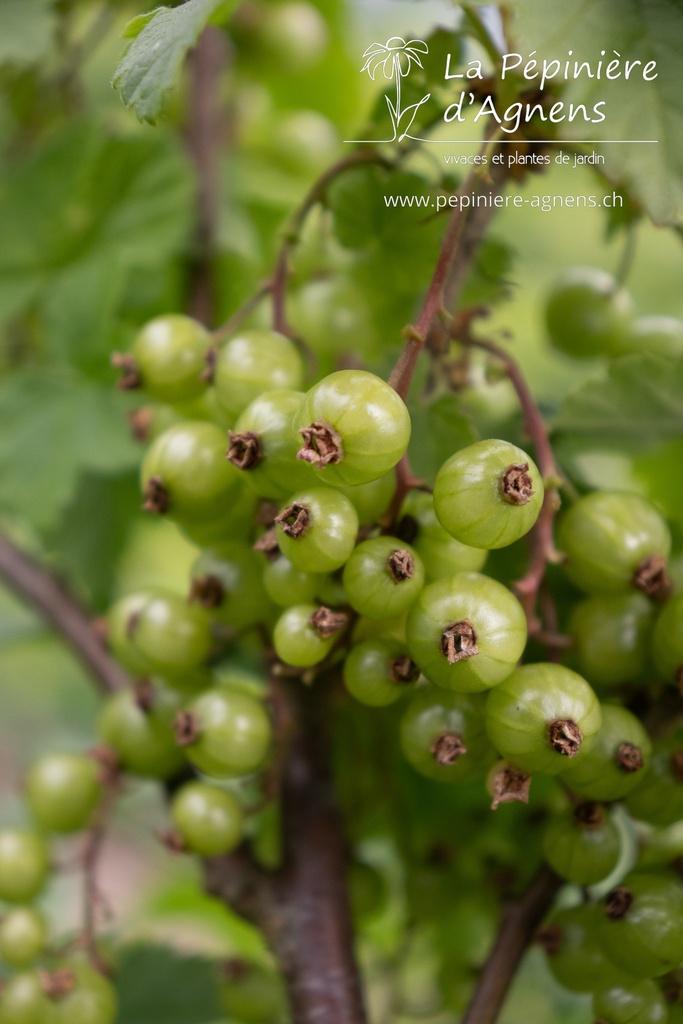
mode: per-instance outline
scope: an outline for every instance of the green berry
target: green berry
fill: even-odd
[[[652,637],[652,651],[656,668],[667,681],[683,685],[683,595],[679,594],[668,601],[662,610],[657,620]]]
[[[187,848],[203,856],[219,856],[232,851],[241,840],[243,813],[240,804],[232,793],[201,782],[190,782],[181,787],[174,796],[171,809],[172,820]]]
[[[179,771],[185,762],[183,754],[176,744],[173,723],[181,701],[181,696],[165,687],[146,684],[135,689],[123,690],[108,698],[100,715],[98,723],[98,731],[103,740],[115,753],[124,769],[136,775],[153,778],[167,778]]]
[[[174,594],[149,594],[147,602],[137,611],[129,621],[127,629],[129,638],[147,673],[177,677],[192,673],[205,663],[213,644],[210,619],[205,609]]]
[[[243,630],[265,619],[269,608],[267,596],[263,586],[261,560],[256,552],[239,541],[223,544],[219,552],[205,551],[198,557],[191,569],[190,601],[204,608],[214,618],[235,630]]]
[[[275,390],[261,394],[242,412],[230,434],[228,458],[236,468],[242,471],[245,480],[260,496],[277,501],[283,500],[296,489],[317,486],[313,468],[295,458],[301,441],[293,426],[293,416],[302,403],[303,393],[289,390]]]
[[[184,748],[188,758],[201,772],[217,778],[236,777],[253,773],[263,766],[270,748],[272,729],[268,714],[260,701],[227,685],[220,685],[207,690],[188,706],[187,711],[179,713],[176,723],[177,740]]]
[[[432,583],[422,590],[408,616],[406,635],[410,654],[429,680],[441,686],[464,692],[484,690],[497,685],[512,672],[524,649],[527,635],[525,615],[520,603],[506,587],[488,577],[475,573],[460,573],[451,578]]]
[[[669,739],[655,744],[649,770],[634,789],[627,795],[626,804],[630,814],[636,818],[658,827],[665,827],[683,819],[683,746],[675,739]]]
[[[215,369],[214,380],[218,402],[227,418],[234,421],[248,406],[264,392],[276,389],[299,390],[303,381],[303,367],[301,358],[294,344],[285,336],[273,331],[257,330],[246,330],[230,339],[219,351]]]
[[[206,359],[212,346],[211,334],[199,322],[185,315],[170,314],[155,318],[146,324],[134,341],[131,354],[139,377],[139,384],[154,400],[166,403],[186,402],[200,395],[208,386],[209,369]]]
[[[187,420],[167,430],[152,443],[143,461],[141,471],[141,483],[146,511],[168,516],[182,523],[194,524],[215,522],[222,517],[229,518],[231,506],[239,492],[240,474],[225,457],[226,439],[224,432],[214,423]]]
[[[573,992],[592,992],[604,986],[622,980],[622,975],[605,957],[597,935],[600,908],[596,904],[584,903],[575,907],[558,909],[549,919],[538,934],[538,941],[546,953],[548,966],[555,979],[565,988]]]
[[[628,294],[609,273],[593,268],[573,268],[561,277],[555,284],[548,298],[545,312],[547,329],[552,344],[562,352],[579,359],[590,358],[601,355],[616,355],[622,350],[623,340],[629,329],[632,316],[632,302]]]
[[[321,573],[332,572],[344,565],[354,548],[358,527],[358,517],[352,503],[341,493],[330,488],[320,487],[305,491],[296,492],[276,518],[278,543],[282,552],[296,568],[306,572]]]
[[[667,357],[676,357],[683,354],[683,321],[674,317],[653,315],[635,318],[621,341],[620,352],[646,354],[652,353]]]
[[[600,705],[592,689],[581,676],[559,665],[547,663],[522,666],[488,694],[486,724],[490,739],[500,754],[517,767],[528,773],[558,774],[574,759],[583,759],[595,741],[601,725]]]
[[[385,638],[372,639],[351,648],[344,663],[343,670],[344,683],[349,693],[361,703],[376,707],[389,705],[399,699],[419,676],[419,670],[407,653],[406,646],[398,641]]]
[[[343,582],[350,603],[355,610],[368,618],[382,620],[395,618],[410,607],[416,599],[424,584],[424,571],[420,558],[410,546],[394,537],[382,536],[363,541],[355,548],[344,567]]]
[[[540,472],[526,453],[508,442],[499,440],[485,440],[466,447],[449,458],[439,470],[434,489],[434,508],[440,523],[448,533],[463,544],[486,549],[505,547],[525,535],[535,524],[543,504],[544,488]]]
[[[5,912],[0,919],[0,957],[13,968],[24,968],[33,963],[41,954],[47,942],[47,926],[43,915],[32,906],[17,906]]]
[[[650,765],[652,747],[648,734],[637,718],[625,708],[611,704],[601,704],[602,724],[596,740],[591,749],[582,758],[570,761],[561,776],[561,780],[576,794],[586,799],[610,801],[622,799],[642,782]]]
[[[86,827],[102,795],[102,786],[100,780],[100,768],[94,759],[84,756],[64,754],[44,756],[32,766],[26,781],[26,795],[30,809],[37,823],[43,828],[59,832],[74,832]]]
[[[309,573],[295,568],[293,564],[282,554],[268,561],[263,569],[263,584],[270,599],[279,606],[286,608],[296,604],[310,604],[316,596],[323,577],[319,574]]]
[[[572,811],[555,816],[546,828],[543,838],[543,853],[547,862],[560,877],[577,885],[586,886],[596,884],[605,878],[614,870],[621,853],[621,839],[616,826],[603,807],[597,803],[586,803],[578,806]]]
[[[52,1009],[48,1018],[49,1024],[113,1024],[117,1016],[117,996],[112,983],[99,972],[84,964],[69,966],[74,978],[74,985],[69,991],[51,1001]]]
[[[306,395],[293,423],[303,441],[297,458],[311,463],[321,475],[321,481],[335,485],[356,485],[378,479],[395,466],[407,449],[410,436],[410,418],[406,407],[399,395],[382,379],[369,372],[360,370],[342,370],[331,374],[316,384]]]
[[[286,609],[276,623],[273,634],[273,644],[278,658],[286,664],[301,668],[309,668],[323,661],[338,640],[342,637],[349,620],[347,614],[313,604],[300,604]]]
[[[18,828],[8,827],[0,830],[0,899],[14,904],[29,901],[40,892],[46,881],[50,867],[48,849],[38,832],[27,828]]]
[[[483,568],[488,554],[486,550],[463,544],[451,536],[440,524],[436,516],[432,495],[424,491],[412,490],[406,498],[401,508],[401,514],[397,528],[397,535],[413,545],[422,560],[428,582],[450,577],[459,572],[468,571],[477,572]]]
[[[569,622],[568,631],[574,642],[579,670],[595,685],[611,686],[639,679],[647,664],[654,614],[651,602],[641,593],[598,595],[587,598],[575,605]]]
[[[7,980],[2,989],[0,996],[0,1024],[51,1024],[50,1016],[51,1006],[43,991],[40,979],[37,973],[32,971],[27,971],[13,975]]]
[[[484,762],[492,754],[484,726],[482,701],[477,695],[451,693],[431,687],[417,691],[401,719],[400,736],[401,749],[410,765],[428,778],[446,782],[474,777],[483,769]]]
[[[683,961],[683,886],[674,877],[663,874],[632,872],[616,887],[609,892],[603,902],[603,911],[599,924],[599,933],[605,954],[617,968],[633,978],[648,978],[657,977],[674,969]]]
[[[224,982],[221,988],[220,999],[223,1008],[230,1018],[249,1024],[283,1024],[288,1018],[286,997],[281,977],[270,967],[234,958],[225,964],[222,971]]]
[[[661,596],[668,587],[665,563],[670,551],[671,541],[668,527],[658,512],[646,499],[632,493],[615,491],[596,491],[581,498],[572,505],[562,520],[558,532],[558,545],[568,558],[564,567],[571,580],[581,589],[589,593],[604,594],[624,592],[633,587],[649,596]]]
[[[668,1019],[667,1009],[663,995],[655,983],[648,979],[639,981],[625,979],[618,983],[604,986],[596,990],[593,1003],[593,1011],[595,1018],[606,1024],[665,1024]]]
[[[361,526],[370,526],[378,522],[389,506],[396,488],[396,475],[391,471],[376,479],[353,486],[338,487],[339,491],[349,498],[357,512]]]

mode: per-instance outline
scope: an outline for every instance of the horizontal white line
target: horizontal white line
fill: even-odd
[[[539,144],[543,145],[556,144],[566,145],[583,144],[601,145],[606,144],[658,144],[660,140],[596,140],[590,139],[545,140],[536,140],[498,139],[492,145],[499,143],[504,144]],[[458,145],[473,144],[480,145],[484,144],[484,140],[431,140],[420,139],[412,141],[420,141],[428,144],[445,145]],[[386,140],[343,140],[345,144],[391,144]]]

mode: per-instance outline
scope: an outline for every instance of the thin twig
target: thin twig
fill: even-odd
[[[87,613],[59,580],[17,547],[5,536],[0,533],[0,576],[15,593],[38,611],[57,631],[66,641],[91,675],[102,692],[113,692],[131,684],[131,679],[122,667],[109,655],[95,631]]]
[[[561,881],[549,867],[543,866],[520,899],[509,907],[504,915],[495,943],[482,971],[473,996],[460,1024],[495,1024],[519,965],[536,929],[550,908]]]
[[[118,784],[112,780],[107,787],[93,823],[88,832],[82,858],[83,882],[83,927],[81,935],[81,943],[93,968],[104,974],[110,973],[110,966],[103,958],[97,945],[97,927],[98,911],[102,904],[102,897],[97,879],[98,867],[112,809],[118,794]]]

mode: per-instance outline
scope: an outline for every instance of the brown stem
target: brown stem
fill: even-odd
[[[293,1020],[298,1024],[366,1024],[359,974],[353,951],[353,933],[348,900],[343,836],[339,815],[335,805],[329,763],[328,710],[324,703],[328,680],[299,700],[301,687],[295,682],[287,692],[291,721],[297,721],[298,731],[292,741],[282,780],[282,804],[285,848],[282,868],[270,876],[260,872],[243,854],[209,860],[205,871],[208,890],[229,900],[232,906],[262,928],[280,964],[288,986]]]
[[[220,79],[226,62],[227,52],[225,37],[217,28],[209,26],[202,34],[196,47],[189,55],[188,121],[185,134],[188,151],[195,168],[196,178],[196,215],[193,264],[191,268],[188,301],[188,312],[205,324],[212,324],[215,313],[215,286],[213,266],[220,201],[219,188],[219,159],[224,130],[224,115],[220,100]]]
[[[102,905],[102,895],[97,880],[97,873],[102,849],[106,835],[107,827],[113,806],[118,795],[118,786],[114,781],[108,787],[97,811],[95,820],[88,832],[82,858],[83,882],[83,927],[81,937],[82,945],[93,968],[104,974],[109,974],[111,969],[100,953],[97,943],[97,926],[98,910]]]
[[[484,966],[474,993],[460,1024],[495,1024],[519,965],[536,929],[549,909],[556,893],[562,882],[549,867],[543,866],[520,899],[509,907],[504,915],[494,946]]]
[[[447,299],[450,307],[454,305],[461,290],[489,222],[496,209],[490,202],[485,205],[462,209],[459,204],[453,209],[433,276],[420,312],[414,326],[406,328],[407,343],[388,380],[401,397],[406,399],[419,355],[425,345],[430,330]],[[458,189],[457,197],[473,194],[477,197],[486,194],[492,197],[501,190],[506,176],[502,170],[494,170],[494,176],[483,174],[480,168],[474,168]]]
[[[89,616],[61,582],[13,544],[6,536],[0,534],[0,576],[16,594],[38,611],[64,638],[103,692],[112,692],[131,684],[130,677],[107,652],[93,627]]]

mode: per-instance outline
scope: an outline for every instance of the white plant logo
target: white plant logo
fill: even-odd
[[[429,99],[431,94],[427,94],[418,102],[402,108],[402,79],[408,75],[414,65],[424,68],[419,55],[426,55],[429,51],[428,45],[424,41],[415,39],[406,42],[402,37],[392,37],[383,44],[377,42],[370,45],[363,54],[365,62],[360,72],[367,71],[373,81],[379,69],[382,68],[384,78],[395,81],[396,94],[394,103],[387,94],[386,100],[391,118],[394,133],[392,139],[383,141],[401,141],[409,136],[409,132],[419,108]]]

